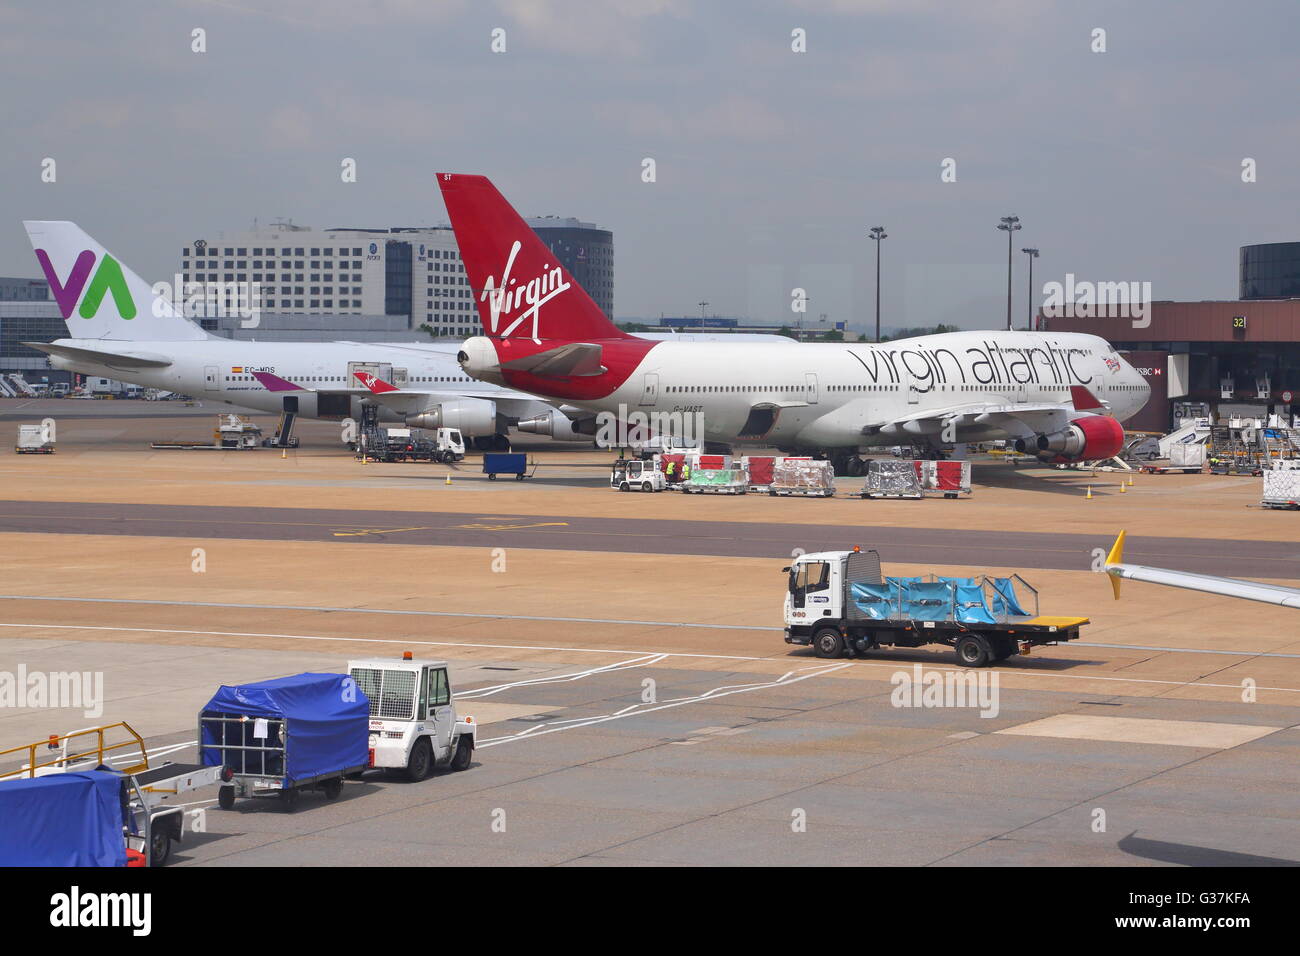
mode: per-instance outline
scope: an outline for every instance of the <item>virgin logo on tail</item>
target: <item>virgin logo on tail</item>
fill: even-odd
[[[532,338],[539,338],[540,306],[572,287],[559,266],[543,266],[542,275],[522,285],[510,275],[517,256],[521,249],[521,241],[515,240],[512,246],[498,286],[496,276],[488,275],[479,299],[489,304],[491,334],[508,337],[531,316],[532,320]],[[499,331],[503,314],[508,319],[513,319],[504,331]],[[528,309],[514,316],[521,305],[527,305]]]

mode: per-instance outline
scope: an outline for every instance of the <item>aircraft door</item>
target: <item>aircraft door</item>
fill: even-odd
[[[645,373],[643,384],[643,394],[639,403],[642,406],[653,406],[657,405],[659,394],[659,377],[657,373]]]
[[[806,401],[810,404],[818,404],[818,379],[816,373],[805,373],[806,385]]]
[[[220,376],[218,367],[214,366],[205,366],[205,390],[210,391],[216,391],[220,389],[219,380]]]

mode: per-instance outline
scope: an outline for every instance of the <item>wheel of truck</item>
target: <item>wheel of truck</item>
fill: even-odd
[[[342,791],[343,781],[341,777],[336,777],[327,781],[322,784],[322,788],[325,798],[331,801],[336,799],[340,796]]]
[[[493,481],[497,479],[495,478],[497,477],[495,473],[489,473],[488,478]]]
[[[993,651],[989,641],[983,634],[975,633],[967,633],[958,638],[954,647],[959,665],[970,667],[979,667],[986,666],[993,658]]]
[[[994,639],[993,644],[994,653],[992,660],[998,662],[1005,660],[1016,653],[1018,649],[1016,641],[1010,638],[1002,637]]]
[[[843,637],[837,629],[832,627],[826,627],[815,632],[812,642],[816,656],[823,658],[837,658],[842,657],[845,651],[845,642]]]
[[[649,493],[654,491],[653,486],[651,482],[644,482],[641,487],[641,491]]]
[[[428,738],[422,737],[416,742],[411,751],[405,773],[408,780],[412,782],[420,782],[428,776],[432,762],[431,747]]]
[[[620,492],[630,492],[630,485],[625,481],[620,484],[619,489]]]
[[[151,833],[149,861],[150,866],[164,866],[169,857],[171,849],[171,829],[169,824],[159,820]]]
[[[280,798],[283,809],[287,812],[291,813],[296,809],[299,799],[299,791],[293,787],[281,790],[280,794]]]
[[[220,786],[218,793],[218,804],[221,810],[232,810],[235,800],[235,788],[232,786]]]
[[[471,763],[473,752],[472,741],[466,736],[462,736],[459,741],[455,752],[450,763],[450,770],[457,772],[468,769]]]

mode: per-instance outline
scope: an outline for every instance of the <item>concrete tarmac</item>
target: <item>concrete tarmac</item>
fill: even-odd
[[[128,414],[60,422],[56,456],[1,456],[0,605],[0,674],[85,672],[102,678],[102,702],[11,700],[0,706],[0,750],[74,728],[126,719],[144,735],[157,760],[191,760],[197,711],[219,686],[310,670],[341,670],[349,657],[413,654],[448,659],[463,711],[480,721],[481,746],[470,770],[413,784],[369,774],[331,804],[309,794],[293,815],[259,799],[207,814],[208,831],[184,842],[178,865],[711,864],[1290,865],[1300,859],[1300,811],[1293,797],[1300,775],[1300,629],[1294,611],[1129,582],[1117,603],[1091,556],[1127,527],[1132,560],[1290,582],[1297,578],[1294,515],[1258,511],[1256,481],[1196,476],[1143,479],[1121,494],[1117,478],[980,463],[970,501],[877,502],[616,494],[601,485],[609,453],[528,443],[539,479],[488,483],[473,458],[457,467],[360,464],[338,448],[336,426],[307,422],[296,452],[155,453],[149,438],[203,438],[212,420],[166,420]],[[826,661],[781,642],[780,606],[790,550],[855,545],[880,548],[887,574],[1021,572],[1038,590],[1043,613],[1088,615],[1082,643],[1046,648],[980,672],[974,698],[919,698],[901,693],[913,680],[969,678],[945,649],[874,652],[866,658]],[[214,793],[185,799],[211,809]]]

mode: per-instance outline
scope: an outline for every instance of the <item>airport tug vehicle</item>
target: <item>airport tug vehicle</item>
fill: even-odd
[[[415,661],[409,651],[400,659],[366,659],[349,661],[348,672],[369,701],[368,767],[402,770],[410,781],[417,782],[426,778],[435,766],[444,766],[454,771],[462,771],[470,766],[476,741],[477,726],[472,717],[459,718],[456,709],[445,661]]]
[[[666,489],[667,483],[665,475],[659,470],[657,462],[653,460],[627,459],[618,459],[613,464],[610,477],[610,487],[623,492],[629,492],[635,490],[646,492],[658,492]]]
[[[1017,574],[1010,577],[883,577],[878,552],[854,550],[802,554],[787,568],[788,586],[784,601],[785,643],[812,647],[819,658],[839,658],[847,652],[861,654],[885,645],[908,648],[940,643],[953,648],[960,665],[977,668],[1001,661],[1017,653],[1029,655],[1031,647],[1076,640],[1087,618],[1039,616],[1037,592]]]

